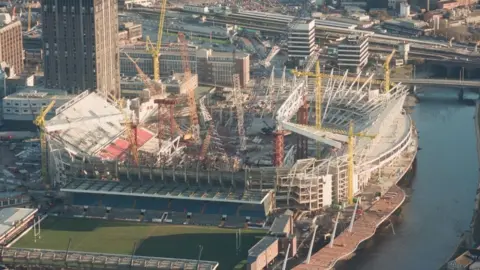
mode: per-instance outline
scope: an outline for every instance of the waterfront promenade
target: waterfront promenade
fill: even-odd
[[[296,270],[323,270],[332,269],[338,261],[344,259],[353,254],[360,244],[374,235],[377,228],[391,216],[405,201],[406,195],[402,189],[396,185],[410,169],[415,158],[419,142],[415,139],[411,146],[409,147],[390,165],[385,169],[393,171],[389,177],[393,184],[386,193],[377,201],[373,203],[371,207],[364,211],[363,215],[354,222],[352,233],[347,229],[334,239],[333,247],[327,245],[311,256],[310,264],[303,263],[293,268]]]

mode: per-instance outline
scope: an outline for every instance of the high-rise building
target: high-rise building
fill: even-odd
[[[43,31],[44,69],[45,83],[46,87],[60,89],[76,94],[86,90],[95,90],[104,95],[109,93],[119,97],[120,93],[120,80],[118,36],[117,0],[42,0]]]
[[[294,23],[290,28],[288,36],[288,58],[299,64],[303,64],[314,52],[315,46],[315,21],[313,18],[312,20],[298,21]]]
[[[343,42],[338,45],[338,66],[343,70],[348,70],[356,73],[361,72],[362,68],[368,63],[369,53],[369,42],[368,37],[361,36],[355,35],[349,35]]]
[[[0,62],[5,62],[6,66],[10,67],[10,72],[13,72],[15,74],[21,74],[24,68],[23,57],[22,28],[20,21],[10,21],[8,14],[3,14],[8,18],[0,22]],[[11,76],[14,74],[8,74]]]

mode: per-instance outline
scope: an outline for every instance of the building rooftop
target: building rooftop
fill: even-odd
[[[275,234],[280,234],[284,233],[284,229],[285,227],[288,223],[291,217],[292,216],[286,215],[281,215],[278,217],[276,217],[271,227],[269,232]]]
[[[15,227],[16,223],[37,212],[37,209],[19,208],[5,208],[0,210],[0,235],[3,235],[2,236],[10,230]]]
[[[269,236],[265,236],[256,244],[248,251],[249,256],[257,257],[269,247],[277,241],[279,240],[275,237]]]
[[[76,153],[84,153],[90,155],[94,155],[101,149],[108,146],[110,142],[122,134],[125,129],[121,123],[124,119],[123,113],[97,93],[89,93],[85,91],[57,109],[56,116],[46,122],[46,129],[50,132],[54,131],[58,133],[66,144],[68,149]]]
[[[7,100],[24,99],[43,99],[50,98],[61,99],[65,99],[67,100],[72,98],[76,96],[74,95],[68,94],[66,91],[58,90],[47,89],[39,87],[28,87],[18,92],[12,94],[4,98]]]

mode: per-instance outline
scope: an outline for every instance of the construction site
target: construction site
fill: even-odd
[[[162,47],[163,23],[166,10],[162,10],[156,44],[147,37],[145,50],[152,56],[153,78],[145,74],[134,55],[121,51],[133,65],[145,87],[137,98],[127,99],[91,91],[81,93],[54,109],[56,99],[44,107],[34,122],[40,129],[42,175],[43,181],[61,192],[66,201],[66,208],[73,217],[110,219],[115,215],[126,216],[131,210],[138,219],[124,218],[120,220],[215,226],[230,228],[254,227],[272,230],[280,214],[293,209],[293,214],[287,214],[280,230],[264,237],[248,251],[248,269],[263,269],[283,251],[290,257],[296,254],[298,245],[292,223],[301,215],[317,216],[331,209],[341,209],[355,205],[361,200],[364,207],[387,195],[411,165],[416,153],[416,132],[412,119],[402,108],[409,88],[401,83],[390,83],[390,63],[395,51],[385,59],[383,80],[374,79],[374,75],[339,73],[332,70],[322,70],[319,62],[320,50],[316,47],[301,69],[275,68],[269,61],[280,49],[275,46],[260,64],[270,71],[270,76],[252,86],[236,72],[236,50],[232,52],[230,68],[214,68],[218,76],[231,78],[231,87],[198,88],[202,70],[192,71],[189,46],[183,33],[178,31],[178,42]],[[374,215],[366,224],[362,224],[362,238],[343,237],[353,241],[333,255],[312,254],[316,225],[309,248],[307,261],[320,267],[314,269],[327,269],[340,259],[354,251],[359,241],[369,238],[383,220],[376,220]],[[165,50],[178,52],[181,56],[182,72],[161,73],[160,57]],[[388,216],[400,205],[387,203],[378,205],[377,212]],[[329,219],[323,231],[333,229],[335,235],[340,213],[335,221]],[[46,121],[45,116],[54,111],[54,116]],[[351,219],[355,223],[355,210]]]

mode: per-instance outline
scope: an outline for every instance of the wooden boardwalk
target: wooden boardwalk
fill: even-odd
[[[377,227],[387,219],[388,219],[393,212],[400,207],[405,200],[406,196],[403,190],[395,185],[390,188],[388,192],[359,218],[354,222],[353,231],[349,233],[348,228],[336,238],[335,238],[333,247],[327,245],[316,253],[311,255],[311,259],[309,264],[302,264],[295,267],[296,270],[311,270],[332,269],[335,263],[353,253],[358,247],[360,243],[370,238],[375,234]]]

